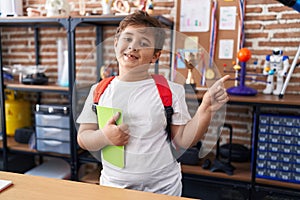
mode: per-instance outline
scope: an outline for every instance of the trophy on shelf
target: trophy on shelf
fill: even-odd
[[[194,93],[195,91],[196,86],[195,81],[193,77],[193,70],[195,67],[192,63],[191,61],[187,61],[185,58],[184,61],[185,65],[188,70],[188,72],[185,84],[185,88],[186,92],[190,93]]]

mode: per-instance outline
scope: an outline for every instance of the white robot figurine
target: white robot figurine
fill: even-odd
[[[283,56],[283,51],[277,48],[273,50],[273,54],[271,55],[267,55],[264,67],[263,74],[268,76],[267,77],[267,85],[265,89],[263,91],[264,94],[270,94],[279,95],[282,89],[284,82],[284,77],[287,73],[289,66],[289,60],[288,56]],[[276,88],[274,91],[274,84],[275,86],[274,80],[274,76],[276,76]]]

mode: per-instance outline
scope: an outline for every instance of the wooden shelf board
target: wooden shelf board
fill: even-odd
[[[229,98],[229,102],[227,103],[243,103],[251,105],[252,104],[265,104],[271,106],[281,105],[292,106],[300,107],[300,100],[299,102],[300,95],[287,94],[282,97],[284,98],[279,98],[279,96],[273,95],[267,95],[260,93],[259,93],[255,96],[238,96],[230,95]],[[186,94],[187,99],[193,99],[197,98],[197,99],[201,100],[205,92],[206,91],[198,91],[196,95],[194,94]]]
[[[189,165],[182,165],[182,171],[183,173],[199,175],[204,176],[220,178],[225,179],[240,181],[247,182],[251,182],[251,177],[250,162],[244,163],[236,163],[232,162],[232,165],[237,168],[233,171],[233,175],[227,175],[226,173],[220,172],[212,172],[208,169],[204,169],[199,165],[195,166]]]
[[[12,136],[8,137],[7,138],[7,145],[9,149],[21,151],[30,152],[37,152],[36,150],[32,149],[29,148],[28,144],[24,144],[16,142],[14,138],[15,137],[10,137]]]
[[[70,19],[67,17],[34,17],[20,16],[18,17],[1,17],[0,22],[0,26],[3,27],[28,27],[37,26],[56,27],[62,27],[64,22],[65,23]]]
[[[20,151],[29,153],[42,154],[48,154],[54,156],[66,157],[70,157],[70,155],[68,154],[63,154],[51,152],[40,152],[34,149],[31,149],[28,144],[24,144],[16,142],[14,138],[14,137],[9,136],[8,138],[7,136],[7,145],[8,149],[12,150],[13,151]],[[1,149],[2,147],[2,142],[1,144]],[[79,151],[80,153],[80,150]]]
[[[260,178],[256,178],[256,183],[272,186],[283,187],[287,188],[300,190],[300,184],[286,182],[273,180]]]
[[[28,91],[32,90],[51,91],[55,91],[59,92],[59,91],[63,92],[67,92],[69,88],[67,87],[62,87],[54,84],[42,85],[29,85],[17,83],[5,83],[6,87],[6,88],[10,89],[21,90],[28,90]]]

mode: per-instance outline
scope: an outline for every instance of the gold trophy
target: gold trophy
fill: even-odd
[[[192,62],[192,60],[189,61],[185,59],[184,60],[185,65],[188,70],[188,73],[187,78],[185,84],[185,89],[187,93],[195,93],[196,91],[196,86],[195,81],[193,77],[193,70],[195,67]]]

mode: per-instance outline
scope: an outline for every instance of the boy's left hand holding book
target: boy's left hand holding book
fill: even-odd
[[[127,124],[123,124],[117,125],[116,123],[120,116],[120,114],[118,111],[113,117],[109,119],[106,125],[102,128],[102,132],[103,132],[110,145],[118,146],[122,146],[128,144],[129,138],[129,129]]]

